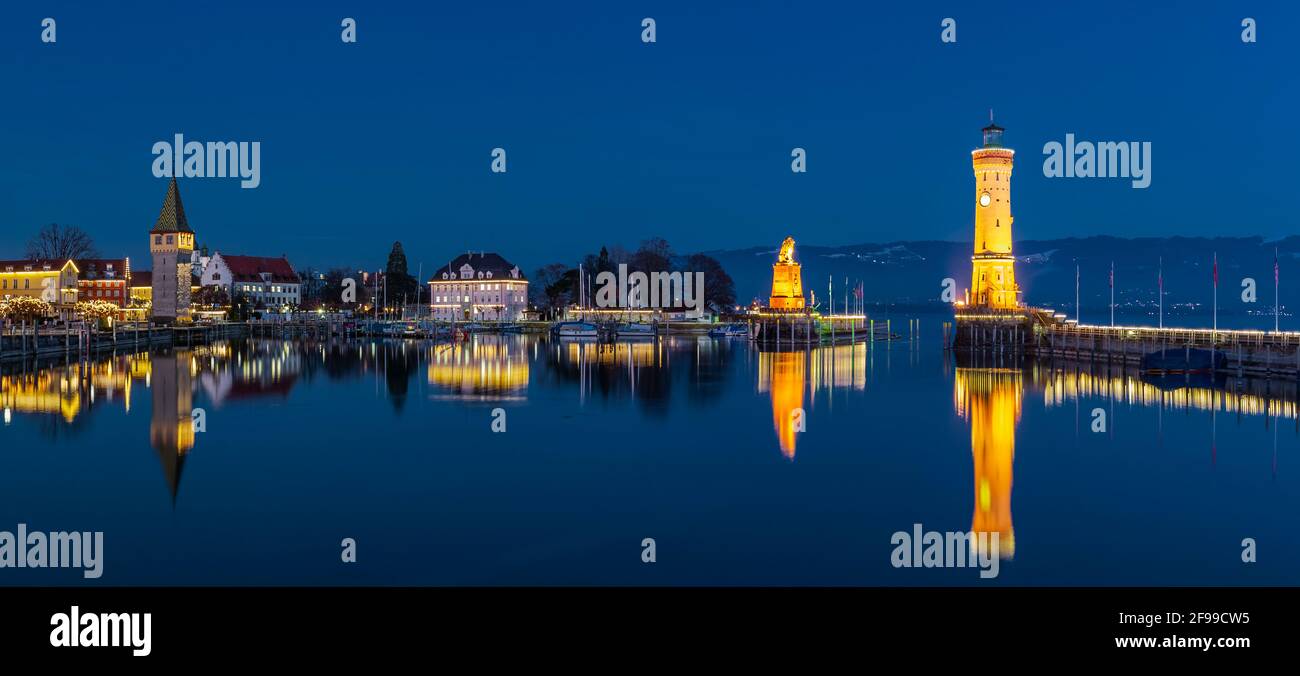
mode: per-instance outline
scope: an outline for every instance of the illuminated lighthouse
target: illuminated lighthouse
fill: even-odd
[[[1015,280],[1012,246],[1012,231],[1013,217],[1011,211],[1010,181],[1014,159],[1014,150],[1002,146],[1003,129],[991,121],[983,130],[984,145],[972,152],[972,162],[976,181],[975,232],[972,278],[969,301],[972,306],[994,309],[1013,309],[1019,306],[1019,289]]]

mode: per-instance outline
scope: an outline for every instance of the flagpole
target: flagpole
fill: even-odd
[[[1076,261],[1076,323],[1081,325],[1081,314],[1079,290],[1080,273],[1078,265]]]

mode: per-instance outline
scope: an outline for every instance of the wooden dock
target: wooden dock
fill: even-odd
[[[785,345],[811,345],[885,341],[899,339],[898,335],[892,332],[891,320],[878,321],[862,315],[839,316],[835,315],[818,315],[805,312],[768,312],[749,319],[750,336],[759,344],[779,347]]]
[[[117,325],[111,330],[93,330],[77,325],[52,328],[22,326],[6,328],[0,336],[0,361],[8,361],[89,355],[105,352],[128,350],[145,350],[155,347],[196,345],[249,335],[247,323],[219,323],[169,327],[152,326],[141,322]]]

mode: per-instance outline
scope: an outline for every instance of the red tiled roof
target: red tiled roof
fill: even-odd
[[[272,281],[294,283],[298,283],[300,280],[289,262],[284,257],[276,258],[249,256],[218,254],[229,269],[234,281],[243,281],[262,282],[261,273],[270,273]]]
[[[128,259],[74,259],[74,265],[79,269],[79,280],[125,280],[129,269]]]

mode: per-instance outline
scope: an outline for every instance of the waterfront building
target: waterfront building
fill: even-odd
[[[805,301],[802,290],[801,277],[801,265],[794,260],[794,248],[795,242],[792,237],[787,237],[783,242],[780,249],[777,262],[773,264],[773,279],[769,307],[774,310],[783,311],[804,309]]]
[[[46,301],[52,306],[56,315],[66,318],[71,316],[78,298],[78,282],[79,270],[73,259],[59,260],[0,260],[0,298],[10,298],[24,296]]]
[[[520,269],[496,253],[470,252],[459,256],[437,271],[428,282],[430,286],[430,308],[433,319],[445,321],[517,321],[523,318],[528,298],[528,281]]]
[[[130,280],[128,287],[128,304],[133,303],[152,303],[152,297],[153,287],[152,283],[153,275],[152,271],[131,271]],[[195,279],[191,278],[191,297],[199,292],[200,287]]]
[[[1020,307],[1019,288],[1015,281],[1012,233],[1013,217],[1011,211],[1010,183],[1015,151],[1002,145],[1002,137],[1005,130],[992,122],[982,130],[984,145],[972,152],[972,162],[976,181],[975,202],[975,231],[972,276],[968,304],[973,306],[999,310],[1014,309]]]
[[[78,270],[79,301],[99,301],[108,302],[121,307],[127,306],[130,301],[131,270],[128,257],[121,259],[80,259],[73,261]]]
[[[132,273],[128,286],[128,304],[133,302],[142,303],[152,303],[152,271],[137,271]]]
[[[208,247],[206,245],[195,249],[191,254],[191,267],[193,276],[197,277],[201,277],[211,259],[209,254]]]
[[[266,257],[223,254],[219,252],[212,257],[205,270],[199,286],[206,287],[213,286],[224,288],[232,299],[243,295],[255,307],[261,306],[270,309],[280,309],[299,306],[302,302],[301,288],[303,282],[285,257]]]
[[[312,268],[304,271],[299,271],[298,275],[300,282],[300,293],[301,297],[304,302],[313,301],[318,302],[322,300],[322,294],[327,282],[326,273],[316,269]]]
[[[192,267],[191,262],[195,236],[187,221],[176,180],[174,176],[170,181],[160,214],[150,234],[150,249],[152,257],[152,317],[154,322],[162,324],[185,323],[191,320],[190,310]]]

